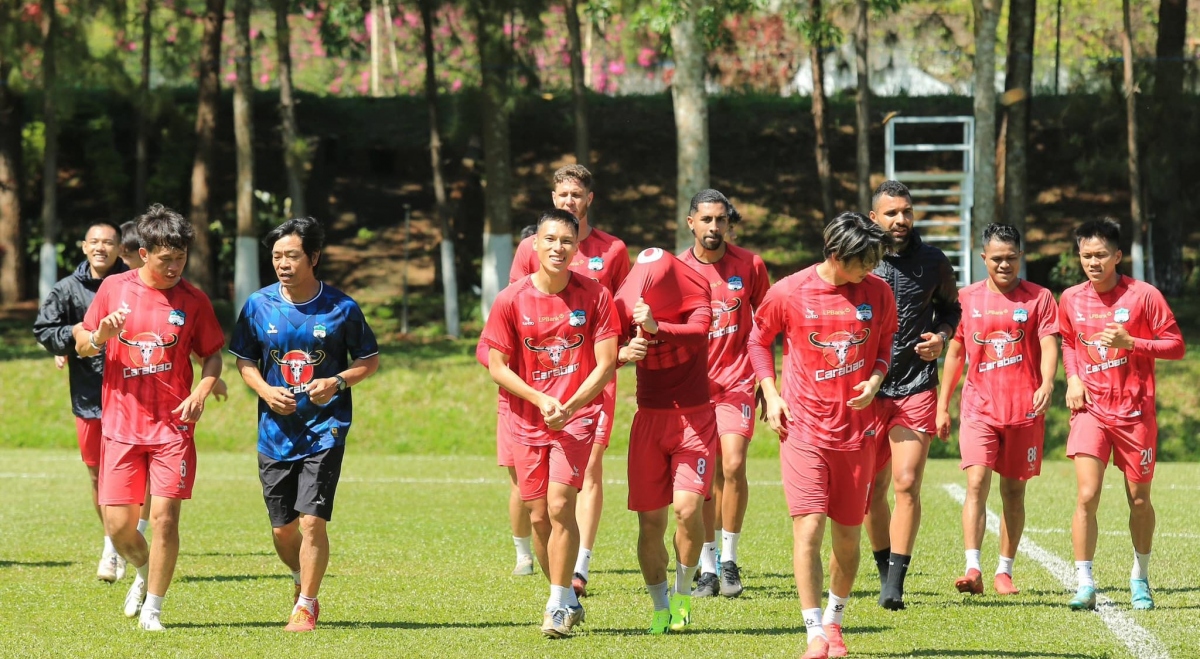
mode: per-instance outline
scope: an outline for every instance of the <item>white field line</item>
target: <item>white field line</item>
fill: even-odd
[[[1140,626],[1111,600],[1102,594],[1097,593],[1098,605],[1095,612],[1118,639],[1122,641],[1133,656],[1139,659],[1170,659],[1167,649],[1151,632]],[[1073,590],[1075,582],[1075,572],[1072,564],[1047,550],[1025,536],[1020,542],[1019,550],[1041,565],[1068,590]],[[965,502],[966,489],[957,484],[944,484],[943,489],[960,505]],[[1000,518],[992,510],[986,509],[986,529],[997,536],[1000,531]]]
[[[1043,534],[1066,534],[1070,533],[1070,529],[1062,528],[1035,528],[1025,527],[1024,533]],[[1154,538],[1200,539],[1200,534],[1182,533],[1165,533],[1155,531]],[[1099,534],[1111,536],[1128,537],[1128,531],[1124,530],[1120,531],[1099,531]]]

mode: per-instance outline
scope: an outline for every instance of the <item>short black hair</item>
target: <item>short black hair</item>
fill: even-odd
[[[111,229],[115,232],[119,240],[121,236],[121,231],[114,223],[107,220],[96,220],[89,223],[87,230],[85,232],[85,238],[86,240],[86,235],[92,228],[99,227],[103,227]]]
[[[909,188],[900,182],[895,180],[886,180],[874,191],[871,201],[873,209],[878,202],[880,198],[885,196],[892,197],[903,197],[908,199],[911,204],[912,196]]]
[[[1086,222],[1076,229],[1074,235],[1077,252],[1080,243],[1085,240],[1095,238],[1100,238],[1110,245],[1114,250],[1120,249],[1121,231],[1119,222],[1113,218],[1108,216]]]
[[[714,189],[702,189],[691,198],[689,209],[689,215],[695,214],[698,210],[699,205],[705,203],[720,203],[724,205],[727,215],[732,219],[735,213],[733,206],[727,197],[722,193]]]
[[[843,212],[830,221],[824,231],[823,257],[827,259],[833,257],[842,262],[847,263],[858,260],[868,269],[873,269],[892,246],[894,241],[891,235],[861,213],[853,212]]]
[[[535,233],[539,230],[542,225],[547,222],[560,222],[569,226],[576,235],[578,235],[579,227],[579,221],[573,214],[568,211],[560,209],[551,209],[543,212],[539,217],[535,229]]]
[[[537,233],[538,225],[536,224],[532,224],[524,227],[521,232],[521,240],[524,240]]]
[[[141,242],[140,235],[137,229],[138,223],[136,220],[130,220],[121,224],[119,232],[122,250],[133,251],[141,247]]]
[[[994,240],[1011,245],[1020,251],[1022,248],[1021,236],[1018,229],[1013,225],[1002,223],[991,223],[984,228],[982,235],[982,245],[986,246],[990,241]]]
[[[263,239],[263,245],[272,250],[276,242],[286,236],[295,235],[301,239],[302,249],[315,269],[318,263],[318,255],[324,247],[325,233],[321,224],[314,217],[301,217],[287,220],[270,231]]]
[[[177,212],[159,204],[152,204],[137,220],[137,229],[141,247],[152,253],[157,247],[187,251],[194,241],[195,231],[190,222]]]

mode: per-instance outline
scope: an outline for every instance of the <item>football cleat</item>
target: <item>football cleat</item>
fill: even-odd
[[[808,642],[807,651],[803,654],[801,659],[827,659],[830,655],[830,645],[826,638],[817,637]]]
[[[138,615],[146,596],[147,588],[146,582],[140,576],[135,578],[126,596],[123,607],[123,612],[126,617],[132,618]]]
[[[312,612],[306,607],[300,604],[295,605],[289,618],[289,622],[285,627],[284,631],[289,632],[307,632],[314,631],[316,626],[319,615],[319,603],[314,600]]]
[[[692,622],[690,614],[692,596],[675,593],[670,597],[670,629],[673,631],[681,631]]]
[[[699,598],[716,596],[719,591],[719,576],[715,573],[703,573],[699,575],[699,580],[693,590],[692,596]]]
[[[828,657],[844,657],[848,655],[848,651],[844,641],[841,624],[832,624],[823,625],[828,641]]]
[[[1012,580],[1012,576],[1006,573],[995,574],[993,585],[995,592],[999,595],[1012,595],[1019,594],[1019,589],[1015,587]]]
[[[965,575],[955,580],[955,587],[958,592],[968,594],[983,594],[983,584],[980,570],[974,568],[970,568]]]
[[[1148,579],[1130,579],[1132,607],[1136,610],[1146,610],[1153,609],[1155,606],[1148,581]]]
[[[670,632],[671,613],[669,609],[654,610],[650,628],[648,629],[648,633],[652,635],[661,635]]]
[[[582,574],[577,572],[573,574],[572,583],[572,588],[577,598],[582,598],[587,597],[587,592],[586,588],[588,581]]]
[[[516,563],[512,571],[512,576],[529,576],[534,574],[533,560],[532,557],[521,557]]]
[[[1073,610],[1095,610],[1097,600],[1095,587],[1090,586],[1080,586],[1074,596],[1069,603],[1069,607]]]
[[[720,573],[720,594],[725,597],[733,598],[742,595],[743,589],[740,577],[740,569],[736,563],[732,561],[727,561],[720,564],[721,568]]]

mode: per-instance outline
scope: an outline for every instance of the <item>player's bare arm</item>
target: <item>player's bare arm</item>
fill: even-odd
[[[73,331],[76,341],[76,351],[80,357],[90,357],[100,353],[100,347],[106,342],[118,334],[124,327],[126,316],[126,309],[118,309],[102,319],[97,328],[90,332],[80,324]]]
[[[226,382],[221,378],[219,376],[212,389],[211,395],[220,402],[228,399],[228,388]],[[193,352],[191,357],[199,364],[203,365],[203,360],[197,353]]]
[[[202,365],[201,379],[195,389],[171,413],[178,414],[183,423],[194,423],[198,421],[203,413],[205,400],[210,396],[223,367],[222,357],[219,351],[205,358]]]
[[[344,371],[338,374],[345,383],[344,388],[350,388],[368,377],[377,371],[379,364],[378,354],[365,358],[357,359]],[[320,406],[326,404],[338,393],[339,383],[338,377],[330,377],[317,379],[308,385],[307,394],[312,401]]]
[[[509,366],[509,356],[491,347],[489,354],[489,372],[494,382],[509,392],[537,406],[545,419],[549,419],[562,412],[563,404],[554,397],[538,391],[522,380]]]
[[[243,380],[268,406],[275,413],[285,417],[296,412],[296,404],[294,394],[282,387],[271,387],[263,378],[256,362],[250,360],[238,359],[236,365]]]
[[[597,363],[595,369],[591,372],[572,397],[565,402],[562,408],[561,413],[547,419],[547,423],[551,430],[561,430],[578,411],[582,407],[596,398],[603,390],[614,373],[617,354],[616,337],[610,337],[595,344],[594,349],[595,358]]]
[[[873,372],[871,377],[854,386],[853,390],[861,392],[859,395],[847,401],[847,405],[853,409],[858,410],[866,409],[870,404],[881,386],[886,372],[876,369]]]
[[[951,400],[961,378],[964,360],[963,345],[955,339],[951,339],[946,354],[938,397],[935,427],[937,436],[944,441],[948,440],[951,425],[949,409]]]
[[[1041,355],[1040,371],[1042,379],[1042,385],[1034,392],[1033,405],[1033,414],[1042,415],[1048,409],[1054,386],[1054,379],[1058,364],[1058,335],[1051,334],[1040,339]]]
[[[779,392],[774,378],[767,378],[759,381],[760,389],[764,397],[766,412],[766,418],[771,429],[777,433],[782,433],[785,428],[784,419],[789,422],[793,419],[789,407]]]

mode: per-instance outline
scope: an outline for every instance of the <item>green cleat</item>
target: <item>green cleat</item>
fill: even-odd
[[[691,608],[692,596],[675,593],[670,597],[670,629],[673,631],[682,631],[685,627],[691,623],[690,608]]]
[[[1074,596],[1069,603],[1070,610],[1095,610],[1096,606],[1096,591],[1094,587],[1090,586],[1080,586]]]
[[[661,635],[666,634],[670,630],[671,614],[670,609],[663,609],[661,610],[655,610],[653,616],[651,624],[648,633],[652,635]]]
[[[1153,597],[1148,583],[1148,579],[1130,579],[1132,607],[1136,610],[1149,610],[1155,608]]]

